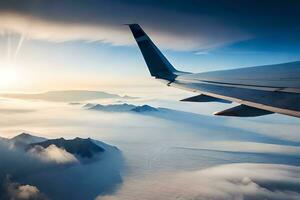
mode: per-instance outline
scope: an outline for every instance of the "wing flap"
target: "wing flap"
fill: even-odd
[[[195,80],[184,80],[182,79],[174,81],[171,85],[180,88],[214,97],[227,100],[241,104],[260,109],[267,110],[274,113],[279,113],[297,117],[300,117],[300,93],[292,93],[277,91],[266,91],[244,88],[239,88],[231,86],[225,86],[194,81]],[[182,75],[178,77],[183,77]]]
[[[180,101],[191,102],[214,102],[227,103],[231,103],[230,101],[218,98],[217,98],[210,96],[202,94],[195,96],[180,100]]]
[[[214,113],[214,115],[223,116],[227,116],[244,117],[254,117],[266,115],[274,113],[266,110],[265,110],[253,107],[252,107],[245,105],[241,104],[243,105],[241,105],[234,107],[221,111]]]

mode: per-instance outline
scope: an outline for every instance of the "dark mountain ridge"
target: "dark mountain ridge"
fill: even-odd
[[[72,154],[81,156],[83,158],[92,158],[94,155],[105,151],[105,149],[99,146],[93,142],[90,138],[86,139],[78,138],[79,137],[76,138],[71,140],[67,140],[63,138],[47,140],[42,142],[34,143],[28,145],[28,149],[32,148],[35,146],[41,146],[45,148],[49,147],[50,145],[54,145],[60,148],[64,149],[68,152]]]
[[[107,105],[97,104],[87,104],[82,107],[87,108],[90,110],[94,110],[108,112],[134,112],[138,113],[147,112],[153,112],[160,111],[156,108],[152,107],[148,105],[137,106],[132,104],[122,103],[124,104],[111,104]]]
[[[95,156],[105,152],[111,152],[117,150],[118,152],[118,148],[112,146],[100,141],[94,140],[90,138],[85,139],[77,137],[78,138],[70,139],[59,138],[57,139],[49,139],[32,135],[28,133],[22,133],[12,138],[4,138],[0,137],[0,141],[15,148],[22,150],[28,151],[34,147],[39,146],[45,148],[49,147],[50,145],[54,145],[59,148],[63,149],[77,157],[85,159],[86,158],[90,159]]]
[[[8,142],[17,146],[25,146],[29,144],[34,143],[41,142],[47,140],[46,138],[34,136],[24,132],[10,139],[7,139]]]

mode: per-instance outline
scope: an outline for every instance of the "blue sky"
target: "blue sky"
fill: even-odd
[[[161,49],[173,64],[179,69],[185,71],[198,72],[279,63],[300,60],[300,32],[297,20],[300,14],[299,3],[291,0],[283,3],[275,1],[218,1],[218,5],[212,1],[150,1],[146,0],[138,1],[133,0],[123,1],[112,0],[108,2],[100,0],[76,1],[39,1],[25,0],[25,1],[0,2],[0,22],[1,40],[0,44],[1,58],[0,69],[2,76],[2,82],[0,89],[4,91],[35,91],[57,89],[101,89],[105,86],[144,85],[156,87],[148,75],[147,69],[140,53],[128,29],[121,24],[135,22],[140,24]]]

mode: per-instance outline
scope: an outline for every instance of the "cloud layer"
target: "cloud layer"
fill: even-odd
[[[14,180],[23,185],[33,186],[50,197],[55,197],[59,199],[85,199],[99,195],[105,200],[161,199],[165,200],[172,199],[228,200],[235,199],[239,200],[268,199],[282,200],[287,199],[299,199],[300,179],[299,167],[289,166],[287,165],[299,165],[299,144],[276,138],[277,133],[259,134],[255,131],[250,132],[245,129],[232,127],[232,120],[172,110],[162,109],[165,111],[151,115],[93,112],[83,109],[81,105],[53,104],[33,102],[32,106],[37,110],[31,113],[30,118],[21,113],[10,115],[2,114],[1,129],[4,134],[9,129],[11,134],[20,127],[38,133],[42,133],[49,137],[85,137],[89,136],[107,141],[119,147],[125,155],[128,172],[120,175],[120,159],[116,154],[116,157],[102,157],[104,162],[88,165],[77,164],[72,166],[57,164],[56,161],[47,162],[29,154],[25,154],[0,146],[0,161],[0,176],[12,173]],[[221,164],[250,162],[273,163],[275,164],[242,164],[222,165]],[[18,105],[10,102],[1,106],[13,106]],[[49,150],[41,149],[42,154],[48,155]],[[196,105],[191,105],[190,110],[196,112]],[[198,149],[185,149],[185,147],[193,147]],[[286,135],[295,135],[287,131]],[[138,102],[146,103],[139,98]],[[241,119],[246,123],[249,119]],[[210,151],[202,150],[210,147]],[[173,105],[167,101],[166,105]],[[277,124],[282,124],[281,119]],[[27,108],[31,108],[27,102]],[[296,127],[298,121],[294,121]],[[62,152],[58,150],[60,157]],[[261,127],[257,123],[257,128]]]
[[[207,199],[214,200],[248,200],[252,199],[261,200],[265,199],[280,200],[295,200],[300,198],[300,168],[291,166],[281,165],[255,164],[249,164],[236,164],[222,165],[194,172],[184,172],[161,174],[151,177],[145,178],[141,180],[133,180],[124,186],[114,195],[104,197],[100,197],[96,200],[133,200],[137,199],[154,200],[189,199],[196,199],[203,200]]]

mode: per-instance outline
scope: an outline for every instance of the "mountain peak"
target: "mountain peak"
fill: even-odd
[[[154,112],[158,111],[158,109],[150,106],[148,105],[143,105],[141,106],[137,106],[130,111],[132,111],[140,113],[143,112],[151,112],[155,111]]]
[[[22,144],[24,145],[37,142],[41,142],[46,140],[46,138],[35,136],[28,133],[23,132],[23,133],[20,134],[8,140],[11,142],[15,144],[20,144],[18,145]]]
[[[20,137],[18,138],[22,137],[24,138],[27,137],[31,137],[33,136],[28,133],[22,132],[22,133],[14,137],[15,138]]]

